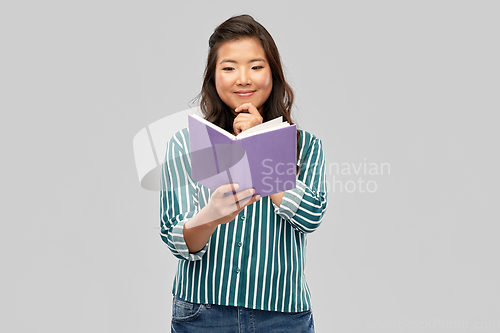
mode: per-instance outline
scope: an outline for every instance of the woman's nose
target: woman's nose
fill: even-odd
[[[240,71],[238,78],[236,83],[239,85],[247,85],[251,84],[251,81],[250,76],[247,71],[241,70],[243,71]]]

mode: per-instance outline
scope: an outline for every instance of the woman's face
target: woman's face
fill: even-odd
[[[252,103],[259,111],[262,115],[263,106],[272,91],[272,73],[263,48],[261,44],[257,39],[251,38],[246,38],[238,40],[226,42],[219,47],[217,54],[217,61],[215,77],[216,89],[221,100],[233,110],[244,103]]]

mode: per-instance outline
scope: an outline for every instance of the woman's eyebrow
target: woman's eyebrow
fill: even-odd
[[[223,59],[219,64],[219,65],[223,63],[237,63],[237,61],[229,59]],[[267,62],[262,58],[255,58],[257,59],[253,59],[248,62],[249,63],[262,61],[263,62]]]

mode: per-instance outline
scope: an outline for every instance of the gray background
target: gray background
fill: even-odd
[[[221,2],[187,1],[181,6],[159,1],[55,1],[2,3],[0,10],[1,57],[0,68],[2,170],[0,326],[1,332],[169,332],[172,284],[176,260],[159,238],[159,194],[141,189],[136,173],[131,139],[142,128],[170,114],[186,109],[199,90],[206,58],[208,38],[215,27],[233,14],[250,13],[270,31],[279,47],[289,80],[296,93],[296,119],[300,127],[322,138],[328,164],[390,163],[390,174],[339,174],[332,168],[327,175],[329,182],[340,181],[351,193],[330,187],[328,212],[319,231],[310,235],[306,274],[312,291],[317,332],[395,332],[500,331],[499,242],[498,116],[500,79],[499,5],[498,1],[336,1],[326,5],[311,1],[293,3],[286,1]],[[352,183],[360,179],[377,187],[373,194],[352,189]]]

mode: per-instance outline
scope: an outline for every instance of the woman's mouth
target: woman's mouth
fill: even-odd
[[[235,92],[239,97],[243,97],[243,98],[252,96],[253,95],[255,91],[242,91],[244,90]]]

